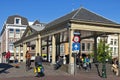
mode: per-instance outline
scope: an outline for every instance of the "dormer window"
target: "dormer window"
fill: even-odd
[[[21,18],[15,18],[15,23],[13,24],[21,24]]]

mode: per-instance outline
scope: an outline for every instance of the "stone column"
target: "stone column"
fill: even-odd
[[[94,36],[94,62],[98,61],[97,60],[97,36]]]
[[[23,62],[27,61],[26,60],[25,56],[26,54],[27,48],[27,44],[25,42],[23,45]]]
[[[52,64],[55,64],[56,62],[56,41],[55,43],[56,39],[55,41],[55,37],[56,36],[52,35]]]
[[[70,74],[74,74],[75,70],[74,69],[74,58],[72,56],[72,45],[73,33],[75,31],[71,30],[69,32],[69,62],[68,71]]]
[[[16,47],[14,45],[14,57],[16,57]]]
[[[120,68],[120,34],[118,34],[118,56],[119,66],[119,70]]]
[[[38,35],[38,52],[41,56],[41,37],[42,36]]]
[[[36,45],[35,52],[35,56],[36,56],[38,52],[39,44],[38,39],[34,40],[36,41]]]
[[[18,53],[18,60],[20,63],[21,59],[21,47],[19,46],[18,50],[19,48]]]

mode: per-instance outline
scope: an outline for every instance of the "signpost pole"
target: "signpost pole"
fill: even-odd
[[[80,42],[79,44],[80,40],[80,37],[78,35],[74,35],[73,40],[72,49],[73,53],[72,54],[74,58],[74,76],[76,73],[76,61],[77,55],[80,49]]]
[[[76,59],[77,53],[74,53],[74,76],[76,73]]]

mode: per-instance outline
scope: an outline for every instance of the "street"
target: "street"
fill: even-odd
[[[11,66],[10,68],[10,66],[3,70],[2,71],[2,67],[0,67],[0,80],[120,80],[120,77],[117,77],[111,74],[107,75],[107,79],[106,77],[105,79],[98,76],[98,74],[93,72],[92,70],[88,72],[84,72],[81,70],[77,70],[76,74],[75,75],[71,75],[60,69],[58,70],[54,70],[51,64],[45,63],[43,64],[45,69],[45,76],[43,77],[37,78],[39,77],[35,77],[35,74],[33,70],[34,66],[34,63],[32,63],[31,70],[27,71],[25,71],[25,63],[20,63],[20,68],[16,68],[13,66],[13,67]],[[10,64],[12,65],[14,64]],[[6,67],[5,65],[4,67]]]

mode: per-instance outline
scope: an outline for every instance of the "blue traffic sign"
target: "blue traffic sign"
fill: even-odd
[[[80,50],[80,43],[73,43],[72,46],[72,51],[76,51]]]

